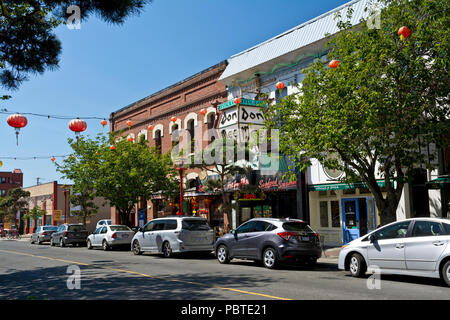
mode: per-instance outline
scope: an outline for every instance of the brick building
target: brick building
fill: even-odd
[[[31,209],[37,207],[45,211],[45,215],[40,218],[36,221],[27,220],[23,219],[24,233],[32,233],[35,228],[44,225],[60,225],[65,222],[70,223],[82,223],[82,219],[71,215],[70,212],[75,209],[70,204],[69,198],[71,190],[71,186],[69,185],[59,184],[55,181],[49,183],[41,184],[24,188],[24,190],[30,192],[30,196],[28,202],[28,208]],[[97,221],[103,219],[108,219],[110,215],[110,208],[109,204],[103,205],[105,199],[98,197],[94,199],[94,203],[99,207],[97,214],[87,219],[86,223],[86,227],[89,232],[93,232],[95,229]]]
[[[0,172],[0,198],[6,197],[7,194],[9,190],[17,188],[21,188],[23,185],[23,174],[21,170],[19,169],[14,169],[13,172]],[[4,224],[5,228],[10,228],[10,224],[12,224],[6,221],[0,220],[0,224]]]
[[[212,128],[218,115],[217,106],[227,100],[227,92],[225,86],[218,81],[227,64],[226,60],[217,64],[119,110],[110,114],[110,131],[115,132],[124,130],[125,134],[137,140],[142,136],[148,141],[150,147],[159,147],[162,153],[169,152],[172,148],[172,140],[178,129],[187,129],[193,138],[197,141],[202,141],[202,148],[208,144],[208,140],[200,139],[208,129]],[[176,213],[176,206],[170,207],[163,195],[153,197],[149,202],[138,204],[130,220],[132,224],[138,226],[154,218]],[[202,197],[198,200],[194,197],[193,201],[197,201],[196,206],[199,214],[204,214],[213,225],[223,223],[223,217],[213,217],[215,197]],[[185,196],[192,195],[193,183],[199,175],[199,170],[189,170],[185,172],[184,179],[186,190]],[[111,216],[113,223],[119,222],[119,216],[112,207]],[[134,123],[130,129],[126,123],[129,119]],[[170,120],[176,117],[176,121]],[[149,130],[150,125],[153,129]]]

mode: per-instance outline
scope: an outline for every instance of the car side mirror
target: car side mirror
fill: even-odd
[[[231,234],[232,234],[236,236],[237,235],[237,231],[238,230],[235,229],[231,230]]]
[[[139,233],[140,232],[144,232],[144,230],[141,226],[140,228],[138,228]]]
[[[377,241],[378,240],[377,236],[373,234],[374,235],[370,235],[369,238],[370,243],[373,243]]]

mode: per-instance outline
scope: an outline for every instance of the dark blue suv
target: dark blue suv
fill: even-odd
[[[313,231],[308,224],[301,220],[291,219],[259,218],[255,218],[246,222],[236,229],[218,239],[215,244],[214,248],[217,259],[220,263],[225,264],[234,258],[249,259],[262,262],[264,266],[271,269],[276,267],[279,262],[288,261],[305,263],[310,266],[314,266],[318,258],[320,258],[322,252],[320,244],[319,234]]]

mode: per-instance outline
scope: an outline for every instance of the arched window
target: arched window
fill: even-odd
[[[157,130],[155,133],[155,146],[158,153],[161,154],[162,152],[162,143],[161,134],[161,130]]]
[[[191,141],[190,144],[190,153],[194,153],[195,151],[195,124],[193,119],[191,120],[189,120],[187,124],[187,130],[189,133]]]

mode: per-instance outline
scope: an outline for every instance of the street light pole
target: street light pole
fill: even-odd
[[[64,187],[63,191],[64,197],[64,201],[65,205],[64,210],[64,224],[68,223],[67,222],[67,195],[69,191],[70,190],[68,190]]]

